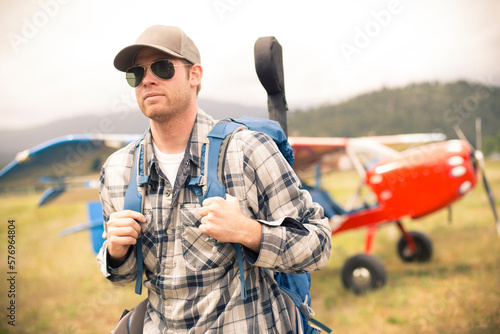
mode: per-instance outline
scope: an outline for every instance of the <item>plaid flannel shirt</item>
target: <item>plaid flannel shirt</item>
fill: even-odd
[[[186,187],[188,176],[200,176],[202,146],[207,140],[207,134],[216,123],[210,116],[199,110],[184,159],[180,166],[175,185],[171,184],[158,166],[152,147],[150,130],[146,136],[147,155],[146,159],[150,177],[144,204],[147,223],[142,224],[142,247],[149,301],[144,326],[144,333],[291,333],[291,326],[284,300],[269,270],[294,273],[318,270],[326,265],[331,249],[331,230],[320,206],[313,202],[308,192],[299,189],[299,180],[280,153],[274,142],[265,134],[245,130],[235,134],[228,147],[224,170],[226,191],[239,199],[242,212],[262,223],[262,244],[258,254],[244,247],[244,273],[248,299],[242,301],[238,264],[232,244],[226,242],[214,247],[214,240],[199,232],[200,218],[198,212],[200,204],[196,195]],[[105,238],[106,224],[112,212],[123,210],[124,197],[131,175],[135,150],[133,143],[109,156],[102,170],[100,193],[104,216]],[[113,284],[125,285],[135,280],[137,264],[134,251],[120,268],[110,268],[107,263],[107,241],[97,256],[101,271]]]

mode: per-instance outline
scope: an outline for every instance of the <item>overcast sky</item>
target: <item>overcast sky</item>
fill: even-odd
[[[275,36],[283,47],[287,101],[290,109],[304,108],[342,101],[361,93],[385,87],[399,87],[409,83],[436,80],[444,82],[463,79],[500,86],[500,1],[492,0],[345,1],[235,0],[144,1],[114,0],[2,0],[0,7],[0,62],[2,77],[0,85],[0,128],[23,128],[81,114],[118,112],[134,106],[133,91],[124,81],[124,74],[115,70],[112,64],[116,52],[135,41],[142,31],[152,24],[178,25],[191,37],[200,49],[204,74],[200,98],[253,106],[266,106],[266,95],[255,74],[253,51],[255,41],[262,36]]]

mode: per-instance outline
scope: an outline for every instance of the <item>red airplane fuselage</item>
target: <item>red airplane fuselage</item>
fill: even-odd
[[[421,146],[404,151],[396,158],[390,158],[382,160],[367,170],[365,182],[377,196],[378,205],[347,214],[342,221],[332,222],[332,230],[333,234],[350,229],[380,223],[399,220],[404,217],[417,218],[431,213],[448,206],[472,190],[477,182],[477,176],[475,162],[468,143],[460,140],[452,140]]]

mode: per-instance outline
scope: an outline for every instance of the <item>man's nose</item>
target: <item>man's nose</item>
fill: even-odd
[[[142,83],[146,85],[151,84],[157,84],[158,80],[159,80],[152,72],[150,67],[147,67],[145,71],[145,75]]]

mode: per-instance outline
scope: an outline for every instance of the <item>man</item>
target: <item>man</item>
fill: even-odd
[[[153,26],[145,31],[134,44],[117,53],[114,64],[119,71],[126,71],[129,84],[134,87],[139,108],[150,120],[150,128],[145,137],[145,168],[149,178],[145,196],[143,213],[123,210],[124,197],[130,178],[136,149],[133,143],[111,155],[102,169],[100,193],[103,207],[106,240],[98,256],[101,271],[113,284],[126,285],[136,278],[137,262],[133,250],[140,235],[141,237],[149,301],[144,322],[144,333],[290,333],[291,326],[282,295],[268,270],[296,273],[321,269],[326,265],[331,249],[331,231],[320,206],[312,202],[310,195],[299,189],[299,181],[271,139],[264,134],[245,130],[235,134],[228,146],[224,171],[227,198],[208,198],[200,205],[197,196],[187,188],[187,179],[200,175],[202,145],[216,122],[197,107],[197,97],[203,73],[198,49],[189,37],[177,27]],[[232,243],[243,244],[245,282],[248,298],[242,301],[238,265]]]

